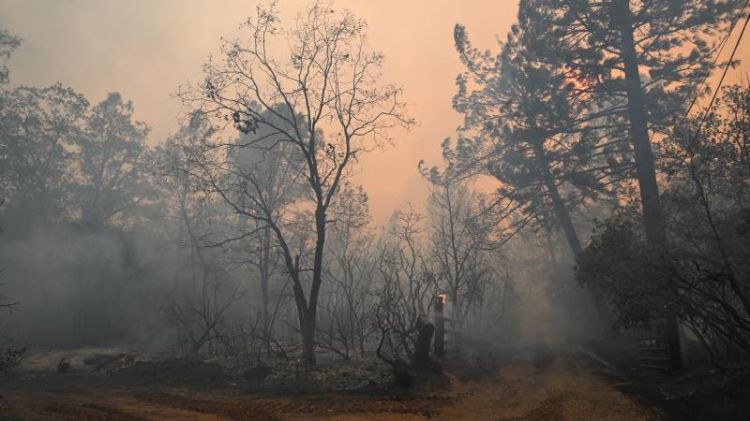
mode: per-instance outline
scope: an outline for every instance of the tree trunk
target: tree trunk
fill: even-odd
[[[435,327],[432,323],[425,321],[421,318],[419,318],[416,325],[418,334],[415,346],[415,351],[413,356],[412,363],[414,366],[422,368],[430,366],[430,359],[429,354],[432,342],[432,338],[435,331]]]
[[[262,301],[261,305],[263,328],[263,340],[266,351],[270,356],[271,350],[271,326],[268,308],[269,296],[268,291],[270,272],[270,228],[264,228],[262,232],[261,241],[260,259],[259,264],[261,297]]]
[[[662,246],[666,244],[666,235],[663,212],[659,199],[659,192],[656,177],[653,154],[649,138],[647,118],[645,107],[644,94],[639,72],[639,66],[635,48],[632,23],[632,15],[629,4],[629,0],[615,0],[613,21],[619,23],[621,36],[621,52],[625,75],[625,83],[628,102],[627,106],[630,123],[629,131],[635,154],[636,169],[643,211],[644,224],[648,240],[652,244]]]
[[[312,367],[316,365],[316,359],[314,346],[315,344],[315,330],[316,326],[314,317],[310,317],[310,315],[306,315],[302,330],[303,349],[302,350],[302,362],[305,367]]]
[[[534,149],[536,161],[539,163],[538,168],[542,175],[544,184],[553,206],[555,214],[573,254],[576,256],[580,254],[582,250],[581,244],[570,215],[561,197],[557,186],[550,172],[549,163],[542,148],[542,142],[535,142]]]
[[[552,203],[553,209],[558,222],[562,228],[569,246],[575,259],[582,251],[582,246],[568,209],[566,208],[565,204],[560,195],[558,187],[550,171],[548,160],[543,147],[545,137],[537,134],[538,138],[534,144],[534,152],[538,169],[542,176],[543,182]],[[613,319],[612,312],[610,308],[597,291],[586,287],[585,292],[589,301],[593,305],[598,317],[597,324],[599,330],[604,337],[611,334],[611,326]]]
[[[435,327],[434,336],[435,334],[434,352],[437,358],[443,359],[445,356],[445,350],[444,346],[445,332],[444,303],[442,300],[438,299],[438,300],[435,304],[434,310],[435,314]]]
[[[458,286],[452,284],[450,293],[451,311],[450,317],[452,318],[454,322],[458,322],[461,318],[459,303]]]
[[[286,264],[292,278],[293,285],[292,287],[297,308],[297,313],[303,345],[302,363],[308,367],[314,366],[315,362],[314,347],[314,336],[315,326],[314,322],[310,325],[308,313],[309,313],[304,291],[301,285],[299,255],[292,261],[290,254],[286,248],[285,257]]]
[[[307,310],[304,315],[302,326],[303,346],[303,354],[302,358],[305,366],[312,367],[316,365],[316,360],[314,348],[315,341],[316,319],[318,298],[322,279],[323,255],[325,243],[326,229],[326,215],[325,210],[322,206],[318,206],[315,213],[316,231],[316,243],[314,255],[313,270],[313,276],[309,299],[307,305]]]
[[[621,38],[621,52],[625,75],[625,83],[628,102],[627,106],[630,123],[629,131],[635,154],[636,172],[638,179],[644,223],[647,239],[651,245],[664,250],[667,244],[664,216],[660,201],[653,154],[649,138],[648,127],[643,88],[641,82],[633,32],[633,18],[629,0],[614,0],[611,11],[613,23],[619,26]],[[671,315],[666,319],[666,327],[670,364],[673,369],[683,368],[680,347],[677,318]]]

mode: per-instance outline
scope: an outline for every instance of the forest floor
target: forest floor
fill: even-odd
[[[17,372],[0,380],[0,420],[67,420],[90,419],[123,420],[147,419],[158,420],[365,420],[640,420],[685,419],[685,409],[664,404],[665,400],[656,390],[657,384],[664,385],[666,380],[636,379],[622,375],[582,353],[537,351],[506,359],[494,367],[447,370],[446,382],[434,387],[422,387],[408,391],[371,386],[348,391],[318,391],[260,390],[238,385],[212,383],[212,379],[200,385],[172,385],[107,374],[95,374],[81,369],[59,374],[53,371]],[[732,409],[733,414],[748,414],[746,406]],[[726,408],[726,402],[716,402]]]

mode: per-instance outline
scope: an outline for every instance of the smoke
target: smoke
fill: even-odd
[[[5,239],[0,244],[3,271],[4,294],[20,303],[16,313],[4,318],[7,335],[19,343],[33,347],[67,347],[129,344],[134,346],[153,345],[162,342],[166,323],[162,307],[170,284],[162,282],[175,267],[175,255],[169,256],[154,242],[142,233],[130,236],[118,231],[86,232],[63,226],[40,226],[23,238]]]
[[[588,294],[573,278],[574,259],[561,238],[553,233],[530,233],[513,240],[508,246],[508,258],[511,263],[510,270],[513,274],[519,298],[518,313],[520,335],[519,342],[530,346],[558,347],[570,344],[580,344],[598,336],[600,327],[595,311]]]

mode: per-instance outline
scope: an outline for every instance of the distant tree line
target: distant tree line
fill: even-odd
[[[354,167],[372,150],[390,143],[393,129],[412,126],[399,86],[383,83],[380,73],[384,55],[370,49],[366,39],[366,24],[348,11],[337,12],[316,2],[294,24],[283,29],[275,5],[260,8],[243,26],[243,38],[222,43],[221,60],[207,62],[201,82],[180,87],[178,95],[189,110],[179,127],[164,141],[148,145],[149,127],[133,117],[134,105],[115,92],[96,105],[66,86],[1,88],[0,102],[0,194],[5,203],[0,212],[6,231],[0,240],[9,293],[18,298],[24,314],[7,320],[13,340],[38,347],[119,346],[167,348],[186,357],[229,356],[244,364],[261,364],[269,358],[296,359],[311,367],[320,353],[347,359],[370,354],[377,346],[386,361],[413,359],[418,321],[429,319],[438,293],[448,292],[452,309],[449,315],[473,327],[477,339],[491,337],[481,330],[492,323],[495,336],[511,335],[515,293],[487,205],[461,182],[424,175],[434,188],[425,212],[399,210],[382,229],[371,226],[367,192],[352,179]],[[6,59],[21,41],[4,33],[2,57]],[[275,49],[279,39],[287,49]]]
[[[523,307],[516,275],[544,274],[547,297],[569,311],[590,305],[598,336],[608,335],[613,324],[627,327],[655,319],[666,320],[672,367],[681,366],[678,325],[686,325],[718,364],[746,363],[750,347],[750,302],[748,230],[750,90],[739,86],[726,87],[705,112],[700,110],[708,76],[728,64],[716,59],[746,10],[737,0],[569,1],[521,0],[517,22],[495,53],[473,47],[465,26],[455,26],[455,47],[463,67],[452,106],[465,117],[456,138],[443,141],[443,165],[418,169],[432,191],[423,212],[409,208],[397,212],[380,230],[371,225],[367,193],[353,178],[357,165],[374,149],[387,146],[396,130],[413,126],[400,87],[382,81],[383,55],[368,46],[365,21],[316,1],[290,25],[283,25],[273,3],[243,23],[241,38],[222,41],[220,54],[203,65],[203,80],[179,88],[178,95],[188,111],[169,139],[148,145],[149,126],[133,118],[133,104],[114,92],[95,106],[69,86],[9,87],[9,69],[0,66],[0,223],[5,231],[0,238],[4,288],[26,310],[9,325],[8,336],[38,346],[140,345],[171,349],[188,357],[226,356],[251,365],[272,358],[296,359],[310,367],[324,354],[348,359],[374,352],[396,366],[418,355],[419,330],[430,317],[439,294],[447,296],[449,318],[462,323],[465,341],[507,343],[516,336]],[[0,60],[5,62],[22,41],[0,31]],[[498,187],[487,195],[471,190],[476,176],[492,179]],[[585,290],[564,284],[575,277]]]

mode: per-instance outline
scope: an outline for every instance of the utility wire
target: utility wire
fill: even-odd
[[[744,35],[746,29],[750,20],[750,13],[749,11],[736,43],[729,59],[724,67],[723,73],[717,86],[712,95],[711,99],[697,128],[694,136],[697,137],[701,130],[703,125],[708,117],[711,109],[719,92],[733,60]],[[747,5],[750,4],[750,0],[748,0],[744,8],[747,8]]]
[[[717,52],[712,64],[712,68],[717,64],[722,53],[727,44],[728,41],[735,29],[742,15],[738,15],[733,21],[728,31],[721,41]],[[690,113],[700,96],[700,94],[707,82],[710,76],[710,74],[701,81],[701,82],[692,98],[691,102],[684,115],[685,119],[689,117]],[[743,9],[747,8],[750,4],[750,0],[747,0],[744,4]]]

